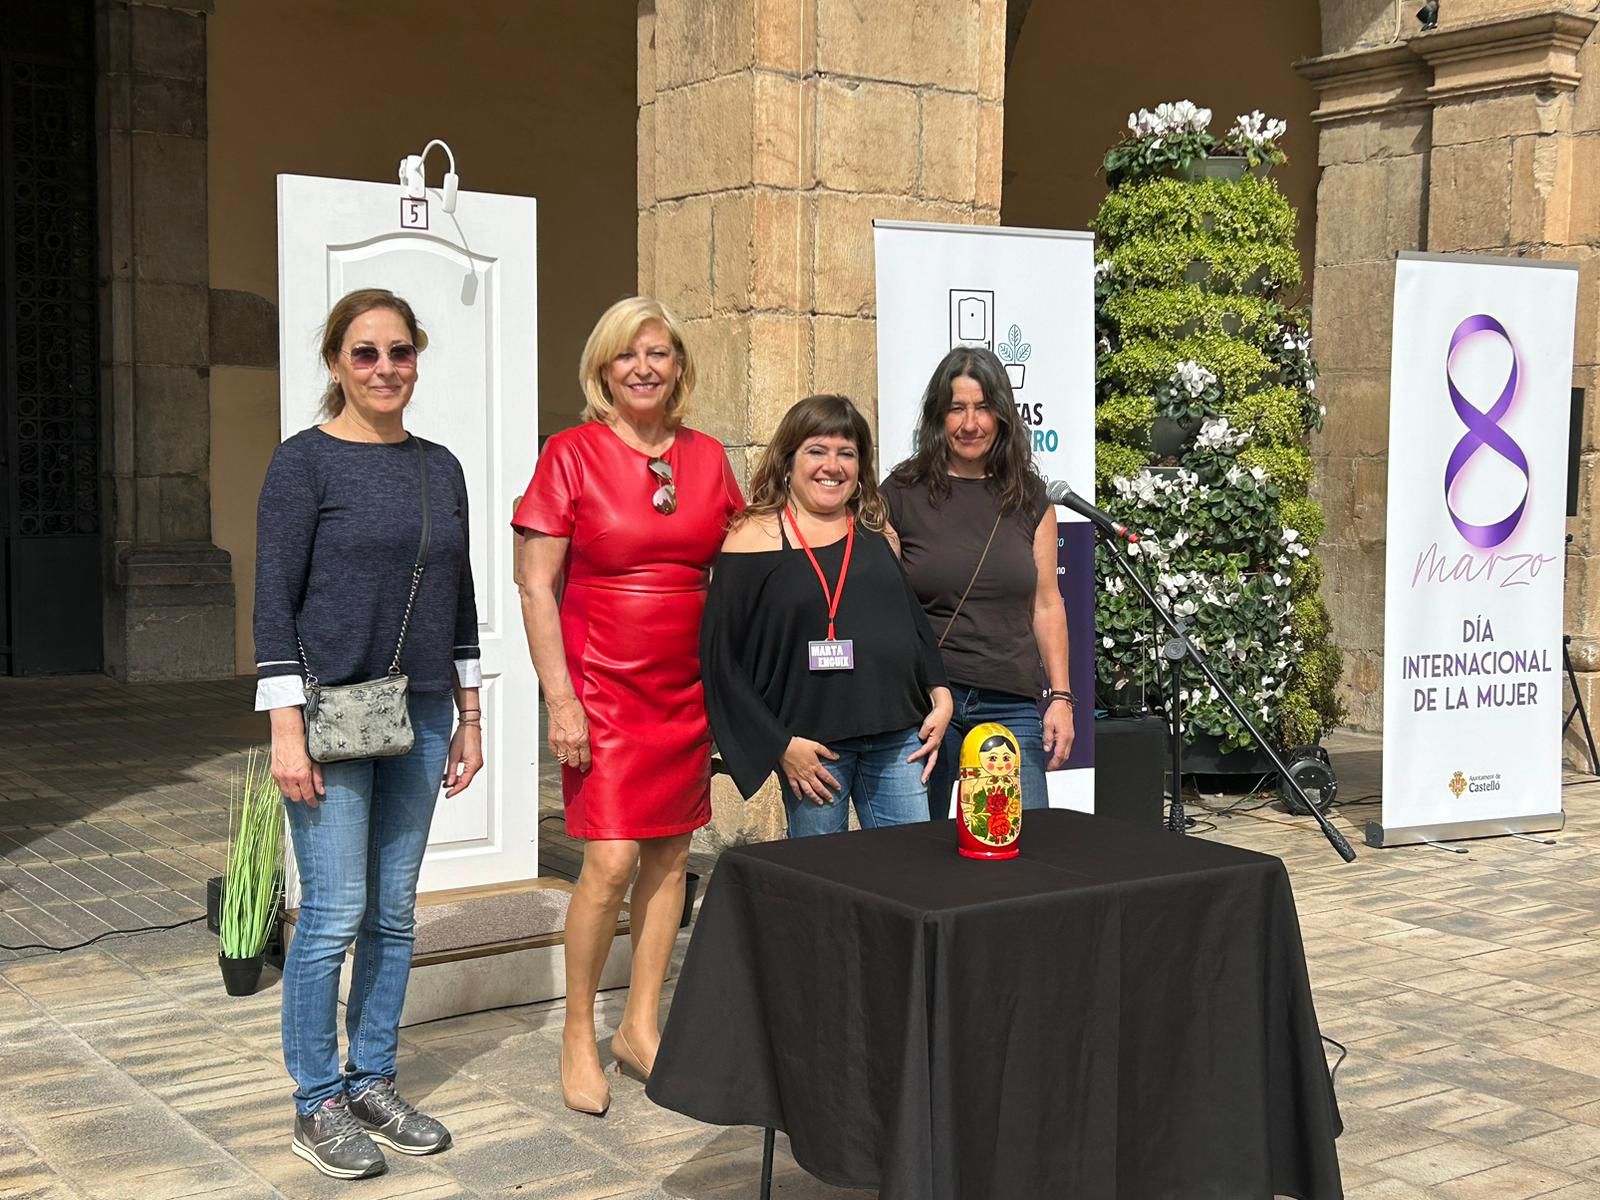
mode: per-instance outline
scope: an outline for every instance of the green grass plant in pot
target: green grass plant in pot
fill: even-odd
[[[236,777],[230,800],[229,844],[222,891],[219,930],[219,963],[226,991],[231,995],[248,995],[256,991],[266,946],[279,921],[283,889],[282,850],[283,815],[280,791],[269,770],[267,754],[253,748],[248,757],[242,781]]]

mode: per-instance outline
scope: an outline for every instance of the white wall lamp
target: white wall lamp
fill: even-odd
[[[449,168],[443,179],[441,209],[447,214],[455,211],[459,182],[452,149],[443,140],[435,139],[428,142],[420,154],[408,155],[400,161],[398,174],[403,196],[412,199],[426,199],[425,158],[434,147],[442,148],[449,160]]]

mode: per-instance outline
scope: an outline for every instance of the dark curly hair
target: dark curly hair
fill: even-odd
[[[954,379],[971,378],[982,389],[986,408],[995,415],[998,431],[984,463],[990,486],[999,499],[1002,514],[1030,515],[1041,485],[1033,460],[1026,427],[1019,418],[1010,382],[1002,363],[991,351],[981,347],[956,347],[943,358],[934,371],[924,393],[913,455],[896,466],[890,476],[903,485],[925,486],[935,507],[950,494],[949,471],[951,457],[945,430],[945,419],[951,405]]]

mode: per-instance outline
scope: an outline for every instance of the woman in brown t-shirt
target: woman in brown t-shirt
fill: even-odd
[[[948,745],[927,785],[931,818],[948,817],[961,740],[976,724],[998,720],[1017,736],[1022,754],[1023,806],[1048,807],[1044,772],[1064,763],[1074,742],[1073,697],[1069,689],[1069,648],[1065,611],[1055,580],[1057,533],[1054,510],[1046,498],[1003,365],[986,349],[962,347],[952,350],[937,366],[924,393],[915,454],[895,468],[881,489],[908,575],[940,644],[955,704]]]

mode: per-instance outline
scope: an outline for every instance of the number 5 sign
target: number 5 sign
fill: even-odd
[[[400,201],[400,229],[428,230],[428,202],[426,198],[402,197]]]

